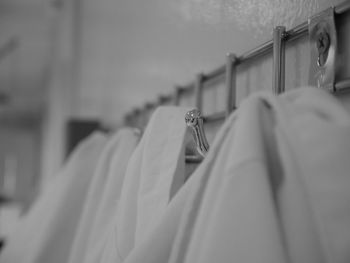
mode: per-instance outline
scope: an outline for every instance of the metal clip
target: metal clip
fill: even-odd
[[[311,59],[309,75],[309,84],[332,91],[335,91],[335,78],[337,46],[337,37],[334,16],[334,8],[332,7],[309,19],[309,38],[311,46]]]
[[[209,145],[206,138],[204,131],[203,124],[203,119],[199,110],[198,109],[194,109],[186,113],[185,118],[186,125],[191,128],[191,131],[195,141],[198,153],[203,157],[205,157],[209,149]]]

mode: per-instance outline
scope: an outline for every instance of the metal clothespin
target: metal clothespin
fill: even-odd
[[[192,157],[186,157],[186,161],[191,162],[196,162],[202,159],[205,157],[209,149],[209,145],[207,141],[207,139],[204,132],[203,122],[203,118],[201,115],[200,111],[198,109],[194,109],[186,113],[185,118],[186,125],[191,128],[191,131],[194,138],[196,144],[196,148],[200,158],[191,156]]]

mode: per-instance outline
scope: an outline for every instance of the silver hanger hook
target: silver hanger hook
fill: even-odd
[[[203,121],[203,116],[202,118],[201,113],[198,109],[194,109],[186,113],[185,118],[186,125],[191,128],[191,131],[195,141],[197,150],[199,154],[203,157],[205,157],[209,149],[209,145],[207,141],[207,139],[204,132]]]

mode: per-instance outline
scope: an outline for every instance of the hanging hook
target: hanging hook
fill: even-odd
[[[206,138],[204,131],[203,124],[203,118],[201,115],[200,111],[198,109],[194,109],[186,113],[185,118],[186,125],[191,128],[191,131],[195,140],[198,153],[203,157],[205,157],[209,149],[209,145]]]

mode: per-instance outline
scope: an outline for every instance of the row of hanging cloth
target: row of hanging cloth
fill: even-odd
[[[337,99],[325,91],[310,87],[304,87],[276,96],[266,93],[254,93],[241,103],[239,108],[229,116],[218,132],[205,159],[186,181],[185,146],[191,138],[188,134],[184,120],[184,116],[188,109],[179,107],[160,107],[154,112],[142,136],[133,129],[121,129],[111,136],[100,133],[94,134],[79,145],[59,173],[46,184],[36,201],[8,238],[0,256],[1,263],[186,263],[236,262],[241,263],[341,263],[350,262],[350,116]]]

